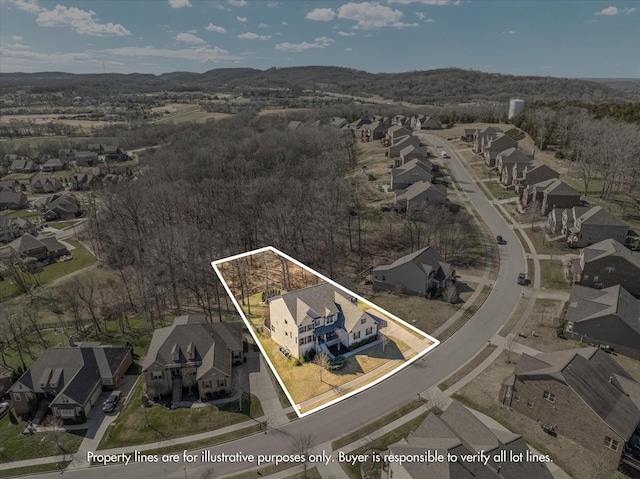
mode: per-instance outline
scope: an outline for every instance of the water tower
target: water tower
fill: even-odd
[[[508,115],[508,119],[512,119],[513,117],[517,116],[523,112],[525,103],[524,100],[518,99],[512,99],[510,102],[509,110]]]

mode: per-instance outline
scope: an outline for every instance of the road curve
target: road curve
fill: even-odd
[[[461,366],[486,345],[491,337],[499,331],[514,309],[521,295],[522,287],[517,285],[516,280],[519,272],[525,271],[525,259],[524,252],[514,232],[478,188],[450,146],[442,139],[430,137],[435,143],[436,151],[447,150],[452,159],[447,160],[451,172],[493,234],[502,236],[508,244],[500,246],[500,269],[493,289],[484,303],[467,323],[442,344],[422,359],[379,384],[359,394],[314,414],[287,424],[276,430],[250,436],[231,442],[207,448],[214,454],[220,453],[285,454],[291,451],[292,437],[300,433],[312,433],[316,444],[322,444],[370,422],[401,405],[430,387],[437,384]],[[95,479],[117,479],[133,477],[141,479],[196,477],[208,466],[196,462],[190,465],[180,464],[130,464],[126,466],[99,467],[65,472],[65,477]],[[213,464],[218,475],[232,473],[254,466],[244,463]],[[36,477],[59,477],[59,472]]]

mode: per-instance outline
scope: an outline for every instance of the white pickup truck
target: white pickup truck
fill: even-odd
[[[441,151],[441,154],[442,158],[450,158],[450,157],[446,151]]]

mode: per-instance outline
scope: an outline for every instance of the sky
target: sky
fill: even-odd
[[[0,0],[0,73],[16,72],[62,71],[74,73],[163,73],[177,71],[202,72],[217,68],[251,67],[263,70],[273,67],[328,65],[353,68],[374,73],[410,71],[452,67],[509,74],[581,78],[640,78],[640,0],[592,1],[570,0],[526,0],[504,1],[480,0],[383,0],[376,1],[253,0]]]

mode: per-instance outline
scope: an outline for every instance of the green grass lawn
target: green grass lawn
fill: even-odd
[[[59,261],[45,266],[39,277],[41,284],[45,284],[84,268],[90,266],[96,262],[95,256],[90,252],[79,242],[75,240],[64,240],[76,248],[69,252],[73,255],[73,259],[65,262]]]
[[[98,449],[104,449],[150,443],[214,430],[262,416],[263,412],[259,400],[251,394],[251,403],[244,402],[242,412],[237,412],[238,401],[220,407],[210,406],[194,409],[182,409],[170,410],[157,406],[146,409],[146,419],[141,400],[145,385],[142,377],[136,385],[123,410],[103,438]],[[147,419],[150,426],[146,427]]]
[[[49,222],[48,221],[47,226],[60,230],[70,227],[79,223],[82,220],[73,220],[71,221],[63,221]]]
[[[507,190],[503,189],[502,185],[497,181],[491,181],[482,183],[497,199],[502,199],[509,198],[517,196],[513,190]]]
[[[570,290],[570,285],[565,278],[562,262],[558,260],[540,260],[541,288],[551,289],[566,290]]]
[[[531,253],[529,246],[525,239],[524,235],[521,230],[517,229],[513,229],[516,235],[519,239],[522,245],[522,246],[526,253]]]
[[[16,218],[23,217],[32,220],[40,217],[42,212],[26,209],[22,209],[20,210],[5,210],[0,214],[8,216],[11,218]]]
[[[41,465],[29,466],[18,468],[4,469],[0,469],[0,478],[8,478],[52,471],[62,471],[70,464],[70,460],[65,462],[44,464]]]
[[[73,453],[77,451],[86,433],[86,430],[80,430],[68,432],[63,431],[57,432],[58,438],[53,432],[38,433],[30,435],[23,435],[22,432],[26,426],[26,422],[21,422],[17,425],[12,425],[7,415],[0,422],[0,431],[1,445],[4,449],[0,456],[3,462],[10,462],[57,455],[68,453]]]

